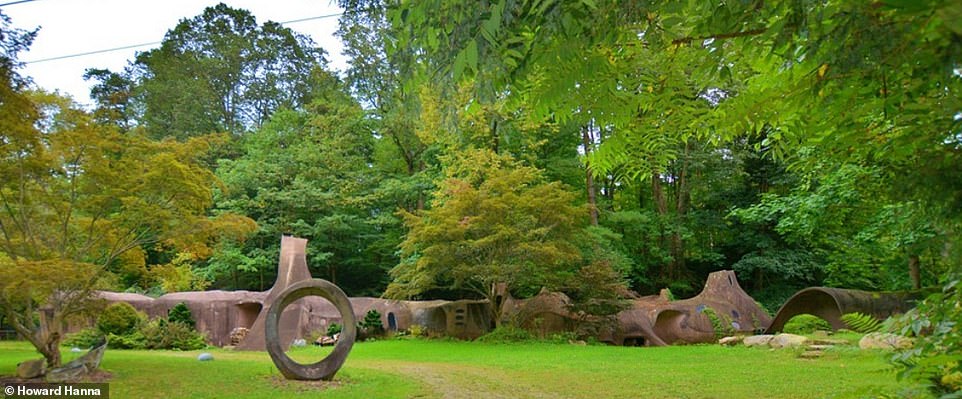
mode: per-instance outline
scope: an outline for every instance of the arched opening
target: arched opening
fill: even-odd
[[[626,337],[623,342],[623,346],[630,347],[641,347],[646,346],[646,342],[645,337],[641,336],[635,337]]]
[[[663,340],[665,344],[669,345],[680,339],[683,335],[683,322],[686,314],[673,310],[665,310],[658,314],[654,326],[654,331],[657,336]]]
[[[389,312],[387,316],[387,320],[388,328],[389,331],[396,331],[398,330],[396,317],[394,313],[393,312]]]
[[[236,323],[232,328],[241,327],[249,329],[255,322],[262,309],[262,303],[249,302],[247,303],[243,303],[236,305],[238,311],[238,315]]]

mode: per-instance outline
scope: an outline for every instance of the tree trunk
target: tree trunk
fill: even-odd
[[[582,135],[585,157],[586,157],[585,166],[587,195],[590,217],[591,224],[596,227],[599,224],[598,219],[598,210],[593,175],[588,158],[590,154],[592,141],[591,138],[590,124],[582,128]]]
[[[673,280],[679,277],[686,267],[685,256],[685,244],[681,232],[681,227],[685,225],[685,219],[687,214],[689,199],[689,192],[687,175],[688,159],[690,145],[686,142],[683,156],[680,160],[681,166],[678,172],[678,176],[675,180],[675,210],[677,227],[672,231],[670,252],[673,258],[670,276]]]
[[[921,289],[920,263],[920,259],[918,255],[911,255],[908,262],[909,270],[909,275],[912,283],[912,287],[915,291]]]

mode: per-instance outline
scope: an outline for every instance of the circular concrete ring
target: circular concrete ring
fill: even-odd
[[[349,299],[340,288],[328,281],[321,279],[313,279],[296,283],[290,286],[280,294],[278,299],[270,307],[265,320],[265,338],[267,350],[273,362],[287,379],[298,380],[331,380],[345,361],[354,343],[356,336],[356,319]],[[332,303],[340,313],[343,327],[338,340],[330,354],[319,362],[305,365],[297,363],[287,356],[281,344],[278,328],[281,314],[285,308],[293,302],[307,296],[318,296],[326,299]]]

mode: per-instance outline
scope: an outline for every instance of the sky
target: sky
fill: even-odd
[[[70,95],[79,103],[90,105],[89,92],[90,82],[84,81],[82,76],[87,68],[104,68],[119,72],[140,52],[158,47],[166,32],[174,27],[180,20],[201,14],[206,7],[222,2],[234,8],[248,9],[256,18],[259,25],[267,21],[285,22],[340,13],[340,9],[328,0],[225,0],[221,1],[193,0],[32,0],[0,7],[11,19],[13,27],[31,30],[40,27],[39,32],[29,51],[19,54],[19,60],[27,63],[20,75],[31,77],[36,85],[44,89]],[[346,66],[346,58],[341,54],[342,44],[334,34],[337,28],[338,16],[284,24],[290,29],[309,36],[328,53],[331,68],[342,71]],[[42,60],[146,43],[152,44],[133,48],[47,61]],[[0,0],[0,4],[13,3],[17,0]]]

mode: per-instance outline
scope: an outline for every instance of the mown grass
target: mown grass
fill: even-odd
[[[538,343],[502,345],[467,342],[410,340],[390,340],[357,344],[333,385],[323,386],[283,381],[265,352],[236,352],[214,348],[207,350],[216,357],[212,362],[197,362],[198,352],[108,350],[101,367],[114,374],[109,387],[112,398],[274,398],[301,397],[307,390],[326,398],[475,398],[479,397],[660,398],[803,398],[863,397],[899,388],[894,374],[880,353],[845,349],[831,351],[817,360],[799,359],[795,351],[709,345],[638,348]],[[14,374],[16,363],[39,356],[24,342],[0,342],[0,375]],[[291,356],[301,362],[318,361],[330,348],[309,347],[292,350]],[[65,352],[66,360],[77,355]]]

